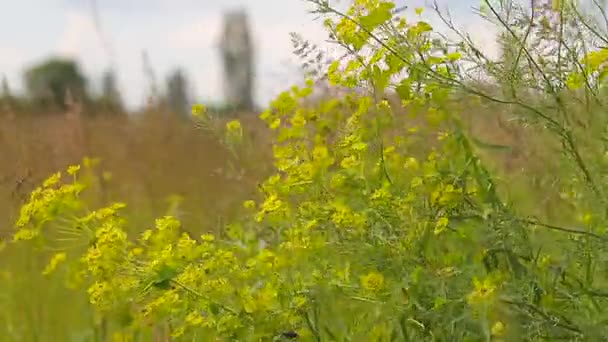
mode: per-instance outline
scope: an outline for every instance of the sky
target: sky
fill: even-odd
[[[160,87],[169,73],[176,68],[183,69],[192,87],[195,102],[222,101],[222,66],[218,46],[223,14],[227,10],[243,8],[248,13],[255,46],[256,77],[254,96],[257,104],[263,106],[281,91],[301,80],[297,60],[293,54],[289,32],[296,32],[312,42],[317,43],[330,55],[336,50],[324,41],[327,37],[320,20],[315,20],[315,15],[308,13],[312,5],[304,0],[96,0],[103,39],[97,32],[91,4],[94,0],[0,0],[0,74],[7,78],[12,89],[17,92],[23,90],[22,77],[24,69],[53,55],[76,59],[90,81],[93,90],[98,89],[102,72],[110,67],[115,68],[119,88],[127,105],[133,109],[145,103],[148,82],[143,71],[142,51],[146,50]],[[494,32],[470,10],[480,0],[438,0],[441,6],[449,8],[456,24],[467,31],[484,47],[494,50]],[[425,6],[425,0],[397,0],[397,6],[407,5],[412,8]],[[437,19],[429,17],[431,24]]]

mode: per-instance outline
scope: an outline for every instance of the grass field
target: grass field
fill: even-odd
[[[23,113],[17,117],[2,116],[0,127],[0,209],[1,235],[6,241],[14,232],[13,226],[21,206],[35,187],[50,174],[90,157],[98,166],[94,173],[95,186],[89,194],[91,204],[100,206],[111,201],[128,202],[132,232],[139,232],[149,227],[160,213],[172,214],[184,221],[184,228],[196,234],[206,231],[216,232],[236,208],[256,190],[256,186],[263,178],[264,168],[270,164],[268,144],[261,132],[251,129],[251,138],[255,143],[257,165],[239,165],[215,136],[199,128],[190,120],[182,120],[172,113],[158,110],[136,118],[110,116],[91,118],[81,113]],[[79,340],[94,332],[92,312],[87,304],[86,295],[78,295],[64,288],[60,280],[41,276],[39,270],[42,264],[35,255],[22,250],[14,250],[10,247],[2,259],[2,335],[14,341],[54,340],[58,341]],[[234,116],[261,128],[255,113],[247,113]],[[231,169],[229,161],[237,167],[249,166],[247,169]]]
[[[175,215],[183,222],[184,229],[194,235],[217,231],[233,217],[243,201],[253,197],[257,186],[268,173],[268,167],[272,164],[270,156],[270,138],[255,112],[236,115],[244,124],[255,154],[245,161],[236,161],[215,136],[197,127],[193,122],[179,119],[169,113],[158,111],[134,118],[112,116],[91,118],[77,113],[42,115],[36,113],[19,117],[2,117],[0,173],[3,181],[0,189],[2,236],[7,239],[14,233],[13,225],[19,209],[34,188],[51,173],[80,162],[85,158],[97,159],[98,167],[93,175],[94,185],[88,195],[89,203],[100,206],[105,203],[116,201],[128,203],[127,213],[131,233],[140,232],[149,227],[160,213]],[[86,296],[66,288],[59,276],[42,276],[40,271],[44,266],[47,254],[7,246],[2,259],[1,303],[3,310],[0,327],[3,335],[15,341],[90,340],[101,331]],[[481,151],[497,172],[505,177],[499,184],[523,212],[554,220],[558,214],[554,209],[559,200],[551,186],[543,183],[549,161],[543,159],[543,144],[529,138],[532,134],[507,122],[509,115],[496,106],[478,104],[468,117],[468,127],[481,140],[496,147]],[[455,110],[463,104],[454,103]],[[426,145],[424,139],[417,144]],[[530,185],[530,179],[537,181]]]

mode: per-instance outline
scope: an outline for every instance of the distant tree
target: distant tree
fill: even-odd
[[[181,70],[177,69],[168,76],[166,85],[167,87],[166,99],[169,109],[183,117],[187,117],[189,110],[188,82],[185,76]]]
[[[158,89],[155,72],[150,60],[148,53],[144,50],[141,55],[142,57],[142,63],[144,75],[147,79],[148,85],[147,103],[149,107],[154,107],[158,104],[159,98],[159,94]]]
[[[1,88],[1,95],[2,99],[7,99],[12,97],[12,96],[6,75],[2,77]]]
[[[102,77],[102,88],[101,97],[99,101],[104,110],[118,113],[124,110],[121,96],[118,90],[117,85],[115,74],[112,70],[107,70]]]
[[[246,13],[242,10],[227,12],[224,18],[224,29],[221,37],[221,41],[220,45],[224,70],[224,83],[225,99],[228,105],[232,107],[236,110],[250,111],[254,108],[253,99],[254,65],[254,49],[250,31],[248,18]]]
[[[86,103],[88,100],[88,96],[86,88],[86,79],[82,74],[76,62],[68,59],[52,58],[35,66],[27,70],[25,74],[25,83],[28,94],[35,103],[41,105],[50,105],[65,109],[66,105],[64,101],[67,91],[71,92],[71,96],[78,100]]]
[[[0,112],[11,112],[15,105],[15,100],[12,94],[9,86],[8,81],[3,75],[0,87]]]

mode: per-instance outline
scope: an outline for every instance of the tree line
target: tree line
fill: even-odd
[[[23,75],[25,90],[24,94],[18,95],[13,92],[6,78],[2,79],[0,94],[0,112],[30,112],[43,113],[63,111],[69,106],[66,101],[68,97],[77,101],[83,105],[85,112],[90,114],[101,113],[123,114],[127,112],[118,87],[114,70],[109,69],[104,72],[101,79],[101,90],[95,93],[91,89],[89,79],[85,76],[75,60],[57,57],[52,57],[28,68]],[[223,32],[220,38],[220,57],[223,63],[225,103],[218,111],[253,111],[253,83],[254,79],[253,52],[248,17],[244,11],[230,11],[225,14]],[[189,116],[191,99],[189,82],[182,69],[177,68],[167,75],[164,86],[159,92],[154,73],[145,51],[142,55],[144,71],[150,84],[149,104],[157,108],[161,107],[181,116]]]

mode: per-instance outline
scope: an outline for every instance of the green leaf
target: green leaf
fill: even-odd
[[[396,4],[392,3],[382,3],[368,14],[360,19],[360,25],[367,30],[370,31],[374,30],[378,26],[383,24],[390,20],[393,16],[392,11]]]
[[[433,31],[433,29],[431,25],[426,22],[422,21],[421,21],[417,23],[417,27],[418,27],[420,32],[428,32]]]
[[[157,267],[154,279],[152,279],[152,286],[161,289],[166,289],[170,288],[171,282],[178,273],[178,271],[176,268],[166,264],[162,264]]]
[[[372,75],[375,86],[379,89],[385,89],[388,84],[390,74],[385,73],[376,65],[375,64],[372,68]]]
[[[341,77],[338,71],[340,71],[338,69],[340,65],[340,60],[334,60],[330,65],[328,68],[328,78],[330,82],[331,85],[337,85],[340,81]]]
[[[403,68],[405,63],[398,57],[391,53],[390,53],[386,55],[385,60],[388,66],[391,73],[395,73],[401,71]]]
[[[472,141],[476,146],[480,148],[494,150],[505,151],[511,151],[512,147],[504,145],[495,144],[484,142],[477,138],[473,137],[472,136]]]
[[[593,71],[597,71],[600,67],[600,66],[608,61],[608,49],[604,48],[596,51],[593,51],[587,54],[584,59],[584,64],[585,64]]]
[[[411,84],[408,79],[404,79],[396,88],[396,92],[397,92],[401,100],[409,100],[411,97]]]
[[[459,52],[453,52],[455,53],[451,53],[446,56],[448,60],[452,62],[455,61],[459,60],[463,57],[462,56]]]
[[[584,82],[584,78],[580,73],[576,73],[576,72],[571,74],[568,78],[566,82],[567,87],[571,90],[575,90],[579,89],[583,86]]]

